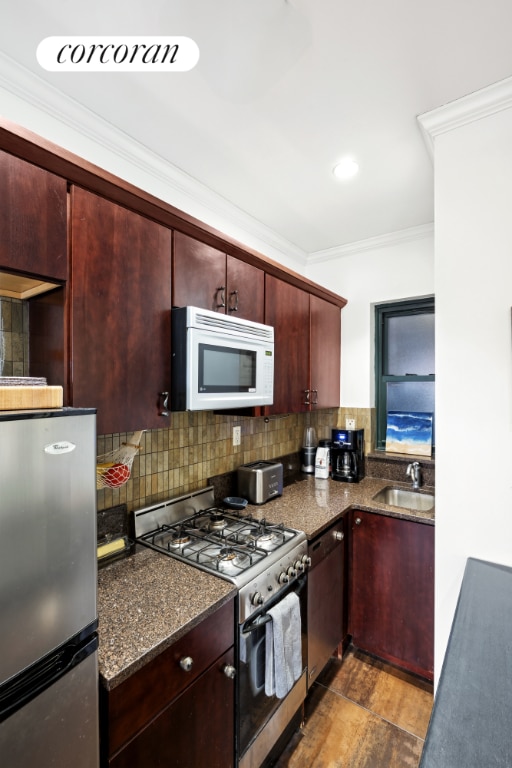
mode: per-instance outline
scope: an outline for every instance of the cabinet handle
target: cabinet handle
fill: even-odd
[[[223,672],[225,676],[231,679],[233,679],[236,675],[236,670],[234,666],[227,664],[223,667]]]
[[[159,415],[164,416],[162,417],[167,417],[170,415],[168,409],[168,404],[169,392],[163,392],[159,393],[161,398],[163,398],[163,409],[161,410]]]
[[[238,307],[239,297],[238,290],[234,290],[229,294],[231,298],[233,296],[235,297],[235,301],[234,306],[230,300],[228,310],[229,308],[229,312],[236,312],[238,311]]]
[[[344,539],[344,532],[340,531],[335,531],[334,534],[334,539],[338,541],[340,541]]]
[[[310,404],[310,391],[309,389],[305,389],[304,392],[305,397],[304,404],[309,406]]]
[[[192,658],[188,656],[187,657],[183,657],[179,662],[180,666],[183,670],[187,672],[191,671],[193,664],[194,663]]]
[[[360,519],[362,518],[358,517],[355,520],[355,524],[357,525],[361,525],[362,520]]]
[[[318,391],[315,389],[313,389],[312,392],[314,396],[314,398],[312,402],[312,405],[318,405]]]
[[[218,302],[217,307],[217,308],[221,308],[225,307],[225,297],[224,293],[225,289],[225,286],[220,286],[217,290],[217,295],[220,291],[221,295],[220,299],[221,303],[219,304]],[[218,296],[217,299],[218,301]]]

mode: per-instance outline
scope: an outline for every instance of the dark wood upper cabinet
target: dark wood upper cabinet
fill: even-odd
[[[263,270],[242,261],[228,254],[226,264],[227,277],[226,282],[227,289],[226,296],[226,313],[238,317],[256,322],[264,323],[265,310],[264,297],[265,276]]]
[[[308,399],[310,358],[309,353],[309,338],[310,332],[309,317],[310,295],[305,291],[270,275],[266,275],[265,290],[265,322],[274,327],[275,339],[274,404],[265,410],[272,414],[297,413],[309,410]]]
[[[98,407],[97,434],[107,434],[147,428],[163,428],[168,422],[160,415],[162,402],[159,393],[169,390],[170,373],[171,243],[171,230],[115,203],[79,187],[73,187],[71,193],[71,307],[70,336],[72,368],[71,379],[72,405]]]
[[[0,151],[0,185],[1,195],[0,216],[0,270],[27,273],[64,282],[68,276],[67,249],[67,180],[10,154]]]
[[[349,633],[355,646],[431,680],[433,676],[434,628],[434,526],[412,521],[354,510],[351,514],[352,518],[351,532]]]
[[[180,232],[174,232],[173,306],[194,306],[263,323],[264,311],[264,271],[258,268]]]
[[[340,308],[320,298],[277,278],[266,275],[265,322],[275,327],[275,368],[274,403],[268,413],[303,412],[317,408],[340,407],[340,372],[341,338]]]
[[[311,330],[310,344],[311,366],[311,401],[317,408],[339,407],[340,403],[341,347],[341,311],[339,307],[324,300],[312,294],[310,300]]]

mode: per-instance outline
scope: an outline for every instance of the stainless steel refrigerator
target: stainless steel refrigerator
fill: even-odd
[[[46,411],[0,412],[0,765],[4,768],[95,768],[99,765],[98,730],[97,614],[96,499],[96,418],[94,409],[64,409]]]

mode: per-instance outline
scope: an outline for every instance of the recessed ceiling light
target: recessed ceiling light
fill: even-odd
[[[335,165],[333,169],[333,173],[335,177],[339,179],[346,180],[352,178],[357,174],[359,170],[359,166],[357,162],[351,158],[344,158]]]

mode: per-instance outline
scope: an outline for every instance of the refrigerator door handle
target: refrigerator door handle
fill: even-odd
[[[47,656],[0,687],[0,723],[49,687],[98,649],[98,636],[94,634],[78,642],[71,641],[53,653]]]

